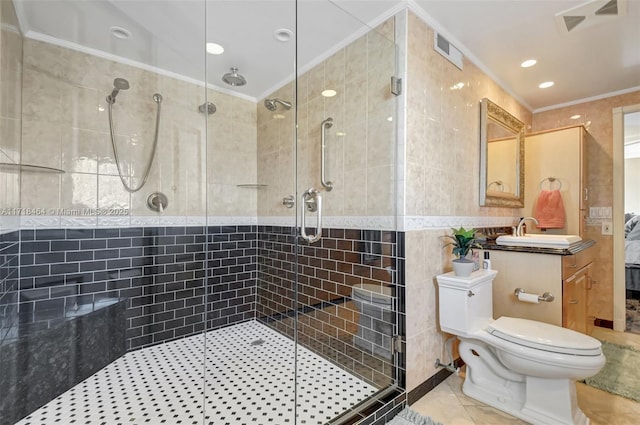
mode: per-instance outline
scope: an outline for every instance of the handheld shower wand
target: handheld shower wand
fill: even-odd
[[[115,103],[115,99],[118,94],[120,90],[126,90],[130,87],[129,83],[126,79],[122,78],[116,78],[114,81],[114,87],[111,93],[111,94],[106,97],[106,101],[110,104],[111,104]]]

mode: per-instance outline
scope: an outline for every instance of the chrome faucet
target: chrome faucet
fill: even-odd
[[[518,223],[515,236],[525,236],[525,233],[523,229],[524,225],[527,220],[533,221],[536,225],[540,223],[538,221],[536,218],[532,217],[522,217]]]

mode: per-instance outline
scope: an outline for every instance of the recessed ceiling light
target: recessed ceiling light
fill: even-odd
[[[524,68],[526,68],[534,66],[537,62],[535,59],[531,59],[527,60],[523,61],[520,66]]]
[[[281,28],[274,31],[274,38],[279,41],[282,42],[288,42],[293,36],[293,32],[290,30],[285,28]]]
[[[110,29],[111,34],[116,38],[121,39],[127,39],[131,37],[131,32],[128,30],[122,27],[116,26],[112,26]]]
[[[575,120],[580,118],[582,116],[578,114],[575,115],[572,115],[570,118],[570,119]]]
[[[322,96],[327,97],[332,97],[336,96],[337,92],[335,90],[329,89],[327,89],[321,92]]]
[[[222,54],[224,52],[224,48],[220,45],[216,43],[211,42],[207,42],[206,45],[206,50],[209,54],[218,55]]]
[[[540,84],[539,83],[539,88],[545,89],[543,88],[548,88],[554,85],[554,82],[550,81],[546,82],[544,82]]]

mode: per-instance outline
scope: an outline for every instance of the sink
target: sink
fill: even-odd
[[[497,245],[517,246],[531,247],[548,248],[566,248],[582,240],[580,236],[576,235],[536,234],[527,234],[523,236],[513,236],[507,235],[499,236],[496,240]]]

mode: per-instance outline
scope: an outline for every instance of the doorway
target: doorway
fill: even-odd
[[[613,109],[614,127],[614,280],[614,329],[621,331],[628,331],[640,334],[640,225],[640,194],[636,185],[630,184],[640,176],[640,104]]]

